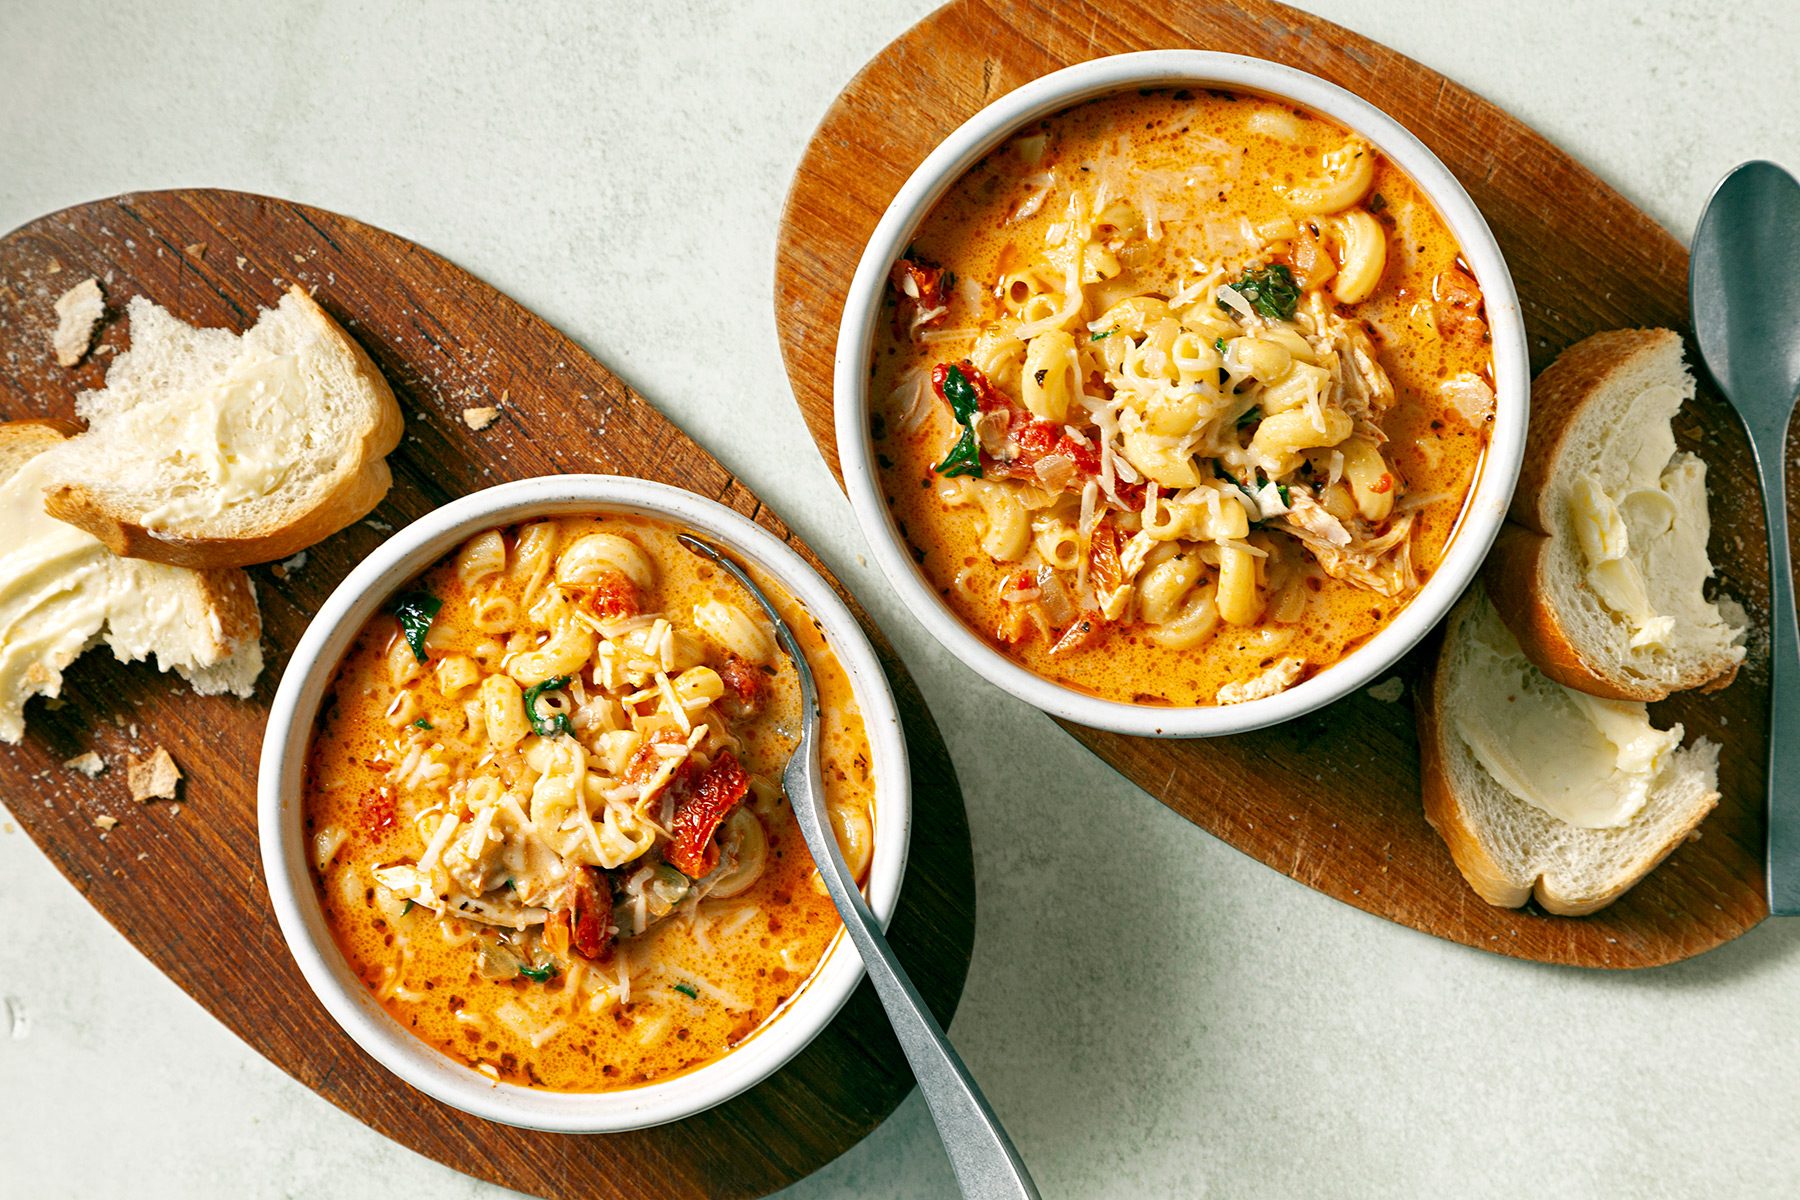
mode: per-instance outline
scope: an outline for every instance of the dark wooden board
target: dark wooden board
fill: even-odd
[[[129,344],[123,302],[143,293],[191,323],[242,329],[298,281],[364,345],[393,385],[406,415],[406,437],[391,459],[396,486],[371,519],[314,546],[301,568],[256,567],[268,661],[253,701],[195,697],[175,678],[91,652],[68,674],[60,709],[34,700],[23,745],[0,748],[0,789],[13,815],[87,899],[157,966],[251,1046],[336,1105],[410,1148],[469,1174],[544,1197],[748,1197],[765,1195],[812,1172],[873,1130],[912,1088],[912,1077],[867,982],[834,1024],[782,1072],[726,1105],[673,1125],[616,1136],[568,1136],[517,1131],[464,1115],[411,1090],[360,1051],[319,1006],[291,961],[270,911],[257,848],[254,781],[268,702],[294,643],[331,588],[390,532],[451,498],[506,480],[557,472],[614,472],[674,483],[733,506],[819,562],[740,482],[583,350],[518,304],[429,250],[342,216],[288,202],[226,191],[173,191],[114,197],[44,217],[0,239],[0,417],[70,416],[76,391],[101,384],[110,353]],[[972,951],[975,911],[968,827],[953,769],[918,688],[864,616],[902,708],[915,791],[910,864],[891,938],[941,1021],[950,1022]],[[92,273],[103,280],[109,307],[98,350],[73,371],[55,366],[48,349],[55,297]],[[125,795],[125,756],[162,743],[186,773],[180,805],[135,806]],[[59,765],[89,748],[102,752],[112,769],[93,781]],[[464,425],[463,408],[499,405],[499,421],[480,433]],[[105,813],[121,822],[104,837],[92,822]]]
[[[829,466],[838,471],[832,419],[832,362],[844,295],[865,241],[903,179],[945,135],[980,108],[1035,77],[1076,62],[1137,49],[1199,48],[1264,57],[1313,72],[1374,101],[1419,135],[1457,174],[1487,217],[1510,263],[1525,310],[1534,370],[1587,333],[1625,326],[1688,327],[1685,250],[1678,241],[1578,163],[1506,113],[1430,69],[1354,33],[1269,0],[1115,0],[1042,4],[1024,0],[954,0],[887,47],[841,93],[810,142],[789,194],[779,237],[775,295],[777,326],[797,401]],[[1763,882],[1768,639],[1753,636],[1747,667],[1733,687],[1715,697],[1677,697],[1652,713],[1722,743],[1721,804],[1690,843],[1615,906],[1580,920],[1488,908],[1463,882],[1420,810],[1411,686],[1432,649],[1428,643],[1402,663],[1406,699],[1386,705],[1361,694],[1307,718],[1255,734],[1203,742],[1152,741],[1065,725],[1073,736],[1171,808],[1246,853],[1329,896],[1434,935],[1516,957],[1587,966],[1635,968],[1683,959],[1743,933],[1767,915]],[[1766,629],[1767,559],[1756,475],[1740,427],[1715,390],[1705,384],[1678,424],[1679,439],[1709,462],[1714,554],[1723,587]]]

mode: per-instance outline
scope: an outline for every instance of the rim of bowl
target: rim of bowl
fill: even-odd
[[[917,619],[963,663],[1036,708],[1085,726],[1138,736],[1200,737],[1246,732],[1312,712],[1374,681],[1436,626],[1475,575],[1505,517],[1521,467],[1529,412],[1530,373],[1522,313],[1509,269],[1482,214],[1456,177],[1413,133],[1368,101],[1315,75],[1263,59],[1211,51],[1155,50],[1105,57],[1070,66],[1028,82],[970,117],[931,152],[897,191],[864,249],[851,284],[839,327],[834,369],[835,440],[849,498],[876,560]],[[868,363],[889,269],[933,206],[976,163],[1030,121],[1134,87],[1223,84],[1295,102],[1363,136],[1407,174],[1448,225],[1484,293],[1492,341],[1497,408],[1485,454],[1444,558],[1424,587],[1369,640],[1328,668],[1274,696],[1235,705],[1155,706],[1108,700],[1038,676],[985,642],[933,592],[909,556],[882,494],[869,428]]]
[[[897,707],[867,635],[829,584],[787,545],[734,510],[684,490],[643,480],[605,475],[564,475],[523,480],[488,488],[435,509],[392,535],[340,583],[313,618],[288,663],[272,703],[259,764],[258,819],[261,857],[276,919],[289,950],[320,1003],[357,1044],[396,1076],[426,1094],[476,1116],[514,1126],[568,1133],[624,1132],[677,1120],[722,1103],[769,1077],[805,1048],[833,1019],[865,974],[861,959],[839,929],[807,983],[750,1039],[705,1065],[661,1081],[611,1092],[554,1092],[497,1082],[450,1058],[402,1028],[355,977],[323,924],[301,823],[300,778],[320,701],[355,633],[394,592],[479,530],[537,517],[607,511],[654,517],[709,537],[772,576],[817,620],[850,681],[867,729],[875,777],[874,846],[867,884],[868,901],[884,928],[894,913],[907,858],[911,820],[908,763]]]

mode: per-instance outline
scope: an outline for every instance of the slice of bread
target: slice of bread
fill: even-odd
[[[237,566],[286,558],[366,515],[388,491],[391,477],[384,458],[399,442],[404,419],[388,385],[364,351],[302,290],[295,286],[246,333],[190,327],[142,296],[129,302],[131,346],[108,370],[106,388],[79,396],[76,410],[88,423],[87,432],[56,451],[45,504],[52,515],[86,530],[120,555],[199,569]]]
[[[1595,335],[1566,350],[1532,385],[1532,416],[1524,465],[1508,521],[1483,572],[1495,603],[1534,665],[1562,684],[1603,698],[1652,701],[1699,686],[1711,691],[1731,683],[1743,658],[1744,631],[1703,595],[1712,571],[1706,548],[1710,528],[1703,461],[1676,448],[1671,422],[1681,405],[1695,394],[1678,335],[1668,330],[1622,330]]]
[[[23,735],[25,703],[33,696],[58,696],[64,669],[89,647],[104,641],[122,662],[156,657],[160,669],[178,671],[201,694],[229,692],[248,697],[262,666],[260,618],[250,577],[237,569],[198,571],[114,556],[97,538],[49,516],[41,506],[49,453],[64,445],[74,426],[59,421],[0,422],[0,521],[9,535],[0,545],[0,742],[17,743]]]
[[[1717,803],[1717,746],[1705,740],[1680,748],[1681,728],[1654,730],[1641,703],[1598,699],[1564,687],[1533,668],[1478,583],[1450,615],[1435,665],[1428,671],[1418,707],[1424,808],[1427,819],[1444,839],[1458,868],[1481,898],[1499,907],[1519,907],[1534,897],[1547,912],[1575,916],[1589,914],[1616,900],[1684,841]],[[1564,814],[1559,816],[1513,790],[1525,789]],[[1598,750],[1600,756],[1581,760],[1577,751]]]

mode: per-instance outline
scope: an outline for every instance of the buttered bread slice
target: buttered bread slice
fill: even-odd
[[[285,558],[368,514],[391,486],[385,457],[398,443],[404,421],[390,388],[363,350],[302,290],[295,287],[246,333],[190,327],[142,296],[129,301],[131,348],[108,369],[106,388],[79,396],[76,407],[89,429],[56,451],[44,467],[47,509],[55,516],[90,533],[120,555],[195,568],[238,566]]]
[[[1623,330],[1594,335],[1565,351],[1533,384],[1531,425],[1524,467],[1510,515],[1483,573],[1495,603],[1529,659],[1551,679],[1595,696],[1654,702],[1682,689],[1723,687],[1732,680],[1743,658],[1743,630],[1707,599],[1709,521],[1704,462],[1676,447],[1671,420],[1695,391],[1678,335],[1669,330]]]
[[[240,570],[194,570],[114,556],[97,538],[44,512],[43,493],[50,480],[51,453],[63,445],[71,427],[57,422],[24,421],[0,424],[0,526],[8,535],[0,543],[0,742],[17,743],[24,732],[24,708],[30,697],[59,695],[63,671],[85,650],[103,641],[122,662],[155,657],[160,669],[177,671],[201,694],[229,692],[248,697],[262,666],[259,616],[251,580]]]
[[[1418,707],[1425,816],[1444,839],[1459,870],[1482,898],[1494,906],[1518,907],[1534,897],[1547,912],[1584,916],[1616,900],[1686,839],[1717,803],[1717,746],[1704,740],[1684,749],[1682,726],[1656,730],[1643,703],[1596,697],[1564,686],[1535,669],[1479,584],[1454,609]]]

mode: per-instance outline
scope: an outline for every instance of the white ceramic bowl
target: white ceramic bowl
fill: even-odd
[[[318,706],[346,649],[367,619],[415,577],[477,531],[542,516],[607,511],[655,517],[697,532],[770,573],[816,618],[850,680],[867,728],[876,783],[873,854],[867,890],[870,905],[885,926],[894,910],[906,861],[910,818],[908,766],[898,713],[881,667],[860,627],[831,587],[782,541],[735,512],[689,492],[641,480],[599,475],[567,475],[506,483],[454,501],[399,531],[352,571],[321,608],[295,650],[275,695],[264,740],[259,779],[259,829],[263,865],[279,926],[303,975],[330,1014],[365,1051],[409,1084],[439,1100],[486,1119],[547,1131],[592,1133],[625,1131],[672,1121],[721,1103],[766,1078],[797,1054],[830,1022],[863,976],[862,960],[839,932],[810,981],[766,1028],[721,1058],[697,1070],[637,1088],[603,1093],[556,1093],[498,1083],[435,1050],[400,1027],[355,977],[331,938],[320,910],[302,829],[301,774]]]
[[[1503,521],[1521,465],[1528,417],[1529,368],[1522,316],[1508,268],[1480,211],[1443,163],[1400,124],[1355,94],[1307,73],[1261,59],[1204,51],[1167,49],[1100,58],[1060,70],[1018,88],[976,114],[946,138],[914,171],[890,204],[867,244],[848,294],[838,334],[834,379],[836,442],[850,499],[878,563],[917,617],[948,649],[979,674],[1046,712],[1092,727],[1139,735],[1197,737],[1240,732],[1280,722],[1324,706],[1377,678],[1436,625],[1474,576]],[[1447,221],[1483,291],[1493,340],[1497,412],[1478,482],[1447,555],[1427,584],[1381,631],[1347,658],[1287,691],[1258,701],[1219,707],[1165,707],[1105,700],[1046,680],[1004,656],[965,625],[920,575],[882,498],[869,427],[868,365],[889,271],[923,219],[957,179],[1022,126],[1078,103],[1134,88],[1174,86],[1237,88],[1293,101],[1363,135],[1411,178]]]

